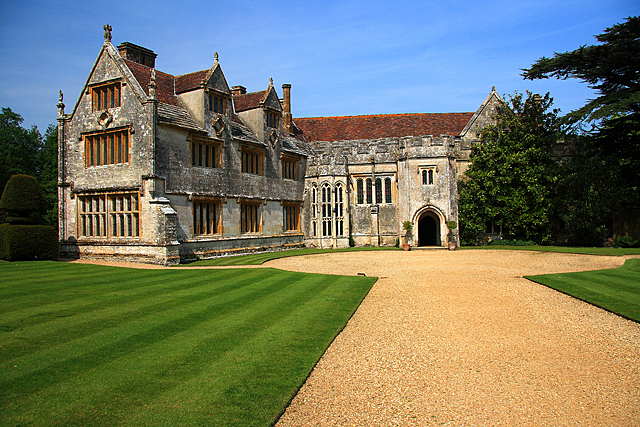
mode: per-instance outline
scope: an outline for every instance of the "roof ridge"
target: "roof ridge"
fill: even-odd
[[[376,114],[356,115],[334,116],[327,116],[305,117],[297,117],[292,120],[319,119],[344,118],[353,118],[374,117],[378,117],[383,116],[387,117],[396,116],[421,115],[436,115],[459,114],[473,114],[473,112],[448,112],[444,113],[386,113]]]

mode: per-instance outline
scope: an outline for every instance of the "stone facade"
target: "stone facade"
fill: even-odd
[[[72,112],[66,115],[61,94],[58,106],[59,168],[59,228],[62,256],[120,259],[167,264],[198,258],[301,246],[344,247],[352,240],[358,245],[393,245],[402,234],[402,221],[411,221],[415,226],[411,241],[413,245],[446,246],[448,242],[446,221],[457,221],[457,178],[467,167],[470,151],[480,129],[490,120],[500,99],[493,90],[476,113],[396,115],[291,119],[290,85],[283,85],[283,100],[279,99],[271,80],[266,90],[249,93],[241,86],[229,87],[216,54],[211,69],[175,76],[155,70],[155,52],[127,42],[115,47],[111,42],[111,28],[105,25],[105,41]]]
[[[309,160],[305,180],[305,213],[302,220],[306,245],[320,247],[344,247],[351,243],[360,246],[392,246],[404,238],[413,246],[447,246],[451,243],[458,244],[456,232],[449,233],[447,222],[458,223],[457,194],[457,182],[467,169],[473,144],[479,141],[479,133],[492,119],[501,100],[493,88],[476,113],[408,114],[298,119],[293,121],[313,148],[314,154]],[[405,236],[403,224],[406,220],[413,224],[412,232]]]

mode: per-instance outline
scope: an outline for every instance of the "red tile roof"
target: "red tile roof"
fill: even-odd
[[[209,71],[210,70],[204,70],[177,76],[175,78],[175,89],[176,93],[180,93],[199,88],[201,83],[206,77]]]
[[[158,100],[167,104],[179,106],[177,98],[174,91],[174,76],[156,70],[156,91]],[[151,68],[129,60],[124,59],[125,63],[134,75],[144,91],[148,96],[148,85],[150,81],[151,72]]]
[[[265,97],[269,89],[261,91],[255,92],[239,95],[234,95],[233,100],[236,113],[256,108],[258,108]]]
[[[331,141],[382,138],[429,135],[459,135],[472,117],[474,112],[467,112],[463,113],[430,113],[348,116],[307,118],[294,118],[295,125],[303,131],[307,141]]]

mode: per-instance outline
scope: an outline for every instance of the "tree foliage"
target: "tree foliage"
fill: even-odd
[[[551,110],[552,100],[548,94],[542,97],[527,92],[526,98],[520,93],[513,94],[498,112],[495,125],[486,127],[481,134],[481,143],[474,147],[471,165],[459,187],[459,207],[462,238],[467,241],[474,240],[479,232],[483,231],[487,222],[494,222],[502,227],[506,237],[525,240],[531,240],[541,243],[548,242],[553,235],[554,193],[558,175],[556,164],[553,159],[552,150],[556,140],[559,127],[558,110]]]
[[[22,127],[23,118],[19,114],[15,113],[9,108],[2,108],[2,112],[0,115],[0,189],[3,189],[10,177],[16,174],[25,174],[33,176],[37,176],[41,170],[38,155],[42,147],[42,139],[41,135],[35,126],[28,130]]]
[[[570,244],[598,244],[612,233],[611,226],[615,214],[624,209],[624,205],[639,203],[640,171],[640,17],[628,17],[625,22],[614,25],[596,37],[599,44],[581,47],[571,52],[556,53],[553,58],[543,57],[522,73],[525,79],[539,79],[553,77],[561,79],[578,78],[597,91],[599,96],[581,108],[567,115],[565,122],[569,124],[591,123],[593,127],[586,137],[579,140],[569,161],[563,168],[563,176],[560,186],[562,197],[559,211],[569,236]]]
[[[573,123],[581,121],[590,122],[602,119],[640,113],[640,17],[628,17],[625,22],[616,24],[595,37],[601,44],[591,45],[584,45],[574,51],[554,54],[552,58],[542,57],[528,69],[524,69],[523,77],[530,80],[554,77],[559,79],[578,78],[586,83],[600,95],[581,108],[569,114],[566,118]]]
[[[35,177],[40,185],[46,204],[44,219],[51,225],[57,228],[57,127],[51,124],[47,129],[44,139],[35,126],[28,130],[22,127],[23,118],[9,108],[3,108],[0,117],[0,192],[4,189],[6,184],[13,175],[24,174]]]

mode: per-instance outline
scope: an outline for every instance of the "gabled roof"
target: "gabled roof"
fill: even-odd
[[[174,90],[174,76],[160,71],[156,70],[156,95],[159,101],[168,104],[175,106],[180,106]],[[131,71],[138,82],[148,96],[148,86],[151,76],[151,68],[129,60],[124,59],[124,62]]]
[[[405,114],[375,115],[302,118],[294,119],[295,125],[302,130],[307,141],[332,141],[387,138],[428,135],[460,135],[462,131],[474,114],[472,111],[462,113],[427,113]]]
[[[204,79],[205,81],[210,70],[208,69],[177,76],[175,78],[175,91],[177,94],[200,88]]]
[[[241,112],[257,108],[259,108],[266,98],[270,89],[266,89],[266,90],[244,94],[234,95],[233,100],[236,113],[237,112]]]

